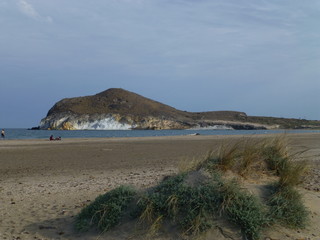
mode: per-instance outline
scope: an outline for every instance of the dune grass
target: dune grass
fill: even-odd
[[[87,206],[78,214],[76,218],[75,225],[76,229],[80,231],[86,231],[93,226],[98,228],[100,231],[104,232],[117,225],[127,209],[130,203],[133,199],[136,194],[136,190],[129,186],[121,186],[115,189],[114,189],[107,193],[96,198],[94,202]]]
[[[205,181],[195,186],[190,185],[187,179],[189,175],[184,173],[165,180],[150,192],[145,194],[138,204],[141,212],[140,217],[153,230],[155,224],[158,223],[158,219],[166,220],[177,226],[186,235],[197,235],[215,225],[215,220],[221,218],[225,218],[237,225],[249,239],[258,239],[260,231],[268,221],[266,210],[259,201],[258,198],[241,189],[239,184],[234,181],[226,182],[222,180],[221,176],[217,175],[208,182]]]
[[[301,195],[293,186],[281,185],[279,182],[270,186],[272,190],[271,196],[268,201],[268,205],[270,206],[270,217],[274,222],[278,222],[286,227],[292,228],[294,229],[305,228],[307,224],[308,220],[308,211],[304,205],[302,199]]]
[[[308,162],[304,160],[295,161],[295,157],[305,152],[306,151],[297,152],[293,154],[289,154],[287,138],[284,136],[279,136],[275,138],[260,141],[249,139],[229,144],[223,144],[217,151],[209,151],[207,155],[203,158],[195,159],[191,161],[181,163],[179,168],[183,171],[189,171],[203,169],[213,172],[218,170],[224,172],[229,171],[246,178],[252,173],[263,173],[274,174],[280,177],[280,181],[282,185],[286,185],[295,186],[299,184],[308,171]]]
[[[167,177],[157,185],[138,194],[134,189],[122,186],[98,197],[94,202],[82,210],[77,217],[76,224],[77,229],[82,230],[95,226],[102,231],[106,231],[118,224],[130,204],[131,208],[131,215],[142,226],[147,230],[147,236],[150,238],[159,232],[163,225],[171,224],[181,231],[184,236],[197,236],[211,228],[216,226],[217,220],[224,219],[239,227],[246,239],[254,240],[259,238],[262,230],[274,224],[280,224],[294,229],[306,227],[308,219],[308,210],[304,207],[301,197],[295,187],[300,183],[303,176],[306,172],[306,162],[295,161],[288,151],[286,138],[280,137],[271,140],[255,141],[251,139],[244,141],[222,146],[216,151],[209,152],[204,158],[194,159],[188,163],[183,164],[183,171],[176,175]],[[230,180],[224,177],[225,171],[231,171],[236,176],[248,177],[251,173],[266,174],[278,176],[278,182],[270,185],[270,193],[267,201],[262,201],[259,197],[247,192],[235,178]]]

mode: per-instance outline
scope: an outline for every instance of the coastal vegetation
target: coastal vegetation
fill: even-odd
[[[136,193],[135,189],[131,187],[127,186],[121,186],[107,193],[96,198],[94,202],[83,209],[77,218],[76,224],[76,228],[79,230],[84,231],[88,230],[91,226],[95,226],[99,229],[104,232],[117,225]]]
[[[166,226],[171,226],[178,231],[183,238],[195,238],[213,228],[222,229],[221,221],[228,222],[240,230],[244,239],[260,239],[261,233],[266,229],[278,224],[287,227],[295,229],[304,228],[308,222],[308,212],[303,203],[301,196],[296,188],[301,182],[308,169],[306,161],[296,161],[297,153],[293,154],[289,153],[285,137],[278,137],[271,140],[246,140],[223,145],[216,151],[209,152],[205,157],[183,162],[180,166],[180,172],[175,175],[166,177],[157,185],[151,188],[137,191],[133,187],[121,186],[97,198],[94,202],[83,209],[76,218],[76,228],[80,231],[85,231],[92,227],[96,228],[103,232],[107,231],[129,219],[133,219],[149,238],[165,230]],[[247,180],[261,179],[262,178],[273,179],[273,182],[259,184],[264,194],[253,194],[247,184]]]

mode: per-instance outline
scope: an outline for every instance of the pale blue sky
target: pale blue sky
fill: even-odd
[[[303,118],[320,120],[320,0],[314,0],[156,0],[0,0],[0,128],[37,126],[54,103],[66,97],[92,95],[112,87],[120,87],[172,106],[180,110],[193,111],[232,110],[243,111],[250,115]]]

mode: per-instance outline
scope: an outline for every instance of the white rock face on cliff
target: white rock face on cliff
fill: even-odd
[[[115,120],[115,119],[111,117],[91,122],[71,123],[74,127],[75,128],[79,130],[128,130],[132,128],[132,126],[124,123],[121,123]]]
[[[110,113],[106,115],[94,116],[94,117],[87,115],[82,116],[70,115],[50,116],[45,118],[41,120],[40,125],[40,129],[48,129],[71,130],[128,130],[133,128],[134,126],[127,123],[122,123],[117,120],[117,117],[112,116]]]
[[[198,125],[197,127],[190,128],[190,130],[234,130],[234,128],[231,128],[233,127],[226,125],[224,125],[220,124],[222,125],[214,125],[210,126],[202,127]]]

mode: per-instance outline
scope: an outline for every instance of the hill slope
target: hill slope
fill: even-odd
[[[296,119],[283,119],[260,117],[248,117],[244,112],[228,111],[198,112],[194,113],[179,110],[172,107],[144,97],[135,93],[116,88],[112,88],[95,95],[63,99],[55,104],[49,111],[46,117],[40,121],[40,129],[63,129],[67,130],[80,129],[177,129],[200,128],[206,127],[211,128],[250,129],[262,129],[277,128],[286,126],[295,127],[305,127],[320,126],[319,121],[309,122],[300,122]]]

